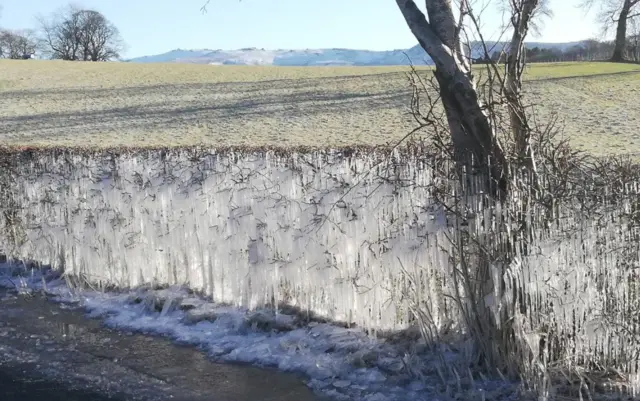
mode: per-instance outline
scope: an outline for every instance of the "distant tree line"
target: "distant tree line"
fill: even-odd
[[[602,29],[603,37],[611,32],[615,33],[613,41],[588,40],[564,50],[557,48],[534,48],[526,49],[525,55],[528,62],[576,61],[607,60],[615,62],[622,62],[627,61],[640,62],[640,0],[581,0],[578,5],[587,11],[593,9],[597,11],[596,18]],[[500,50],[491,54],[491,59],[496,60],[500,59]],[[481,58],[472,60],[476,63],[488,63],[486,59]]]
[[[28,58],[37,53],[46,58],[76,61],[106,61],[119,59],[124,47],[124,43],[117,27],[98,11],[79,8],[75,6],[67,6],[47,16],[37,16],[38,30],[12,30],[0,29],[0,58],[9,58],[13,59]]]
[[[590,39],[564,49],[557,47],[531,47],[525,49],[525,57],[528,63],[534,63],[576,61],[597,61],[610,60],[615,49],[615,41],[601,41]],[[640,35],[633,35],[626,39],[625,48],[626,60],[640,62]],[[508,54],[504,51],[496,50],[491,53],[491,61],[504,61]],[[476,64],[486,64],[488,60],[482,57],[472,60]]]

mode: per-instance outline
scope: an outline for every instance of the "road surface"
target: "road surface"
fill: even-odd
[[[84,312],[50,302],[40,296],[26,298],[0,290],[0,401],[39,401],[43,400],[88,401],[114,400],[119,401],[164,401],[318,401],[317,397],[304,385],[299,377],[272,370],[236,365],[211,363],[202,352],[192,347],[178,346],[166,339],[112,330],[103,327],[100,321],[86,318]]]

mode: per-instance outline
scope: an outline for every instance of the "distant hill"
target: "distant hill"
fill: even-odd
[[[236,50],[219,50],[203,49],[193,50],[177,49],[162,54],[133,58],[125,61],[141,63],[157,63],[164,62],[221,65],[265,65],[288,66],[317,66],[330,65],[337,66],[341,65],[364,66],[408,65],[410,60],[415,65],[430,65],[432,61],[420,46],[416,44],[413,48],[385,51],[380,51],[345,49],[336,48],[328,49],[282,50],[269,50],[254,48],[247,48]],[[536,42],[530,42],[525,45],[530,48],[540,47],[564,50],[576,45],[581,45],[582,42],[552,43]],[[472,57],[478,57],[482,55],[482,49],[475,43],[472,47]],[[504,43],[488,43],[489,47],[498,49]]]

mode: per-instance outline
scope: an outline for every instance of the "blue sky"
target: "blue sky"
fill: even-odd
[[[279,48],[321,48],[334,47],[383,50],[411,47],[416,43],[393,0],[241,0],[212,0],[205,15],[199,11],[205,0],[76,0],[73,4],[100,11],[118,27],[129,48],[124,56],[131,57],[162,53],[176,48],[191,49],[195,48],[232,49],[251,47],[274,49]],[[587,15],[575,7],[580,0],[551,0],[551,7],[555,14],[554,18],[546,21],[542,35],[531,39],[538,41],[561,42],[585,39],[598,34],[599,30],[593,19],[593,12]],[[70,2],[60,0],[1,0],[0,27],[14,29],[36,27],[35,15],[39,13],[47,15]],[[496,32],[501,18],[499,12],[486,12],[485,22],[489,35]]]

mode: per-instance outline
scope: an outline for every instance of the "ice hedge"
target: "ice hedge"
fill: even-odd
[[[5,169],[0,238],[0,249],[14,258],[49,264],[96,284],[131,288],[143,284],[182,285],[209,295],[217,302],[252,308],[268,305],[287,305],[325,317],[375,330],[397,330],[409,326],[421,312],[436,330],[463,327],[455,300],[456,288],[452,280],[454,248],[450,240],[457,228],[442,208],[435,207],[433,188],[440,178],[434,165],[427,162],[421,149],[384,151],[371,148],[336,151],[219,150],[203,149],[114,151],[110,152],[44,151],[18,156],[10,172]],[[532,362],[547,357],[577,366],[613,366],[640,383],[634,355],[640,351],[639,301],[640,229],[629,217],[638,212],[638,185],[611,209],[606,198],[597,216],[588,216],[577,207],[556,206],[554,224],[536,227],[535,209],[530,209],[531,239],[526,252],[513,255],[510,266],[493,266],[505,289],[492,303],[496,317],[506,304],[521,304],[512,321],[517,332],[530,346]],[[496,225],[498,209],[478,208],[471,213],[468,229],[477,233]]]

